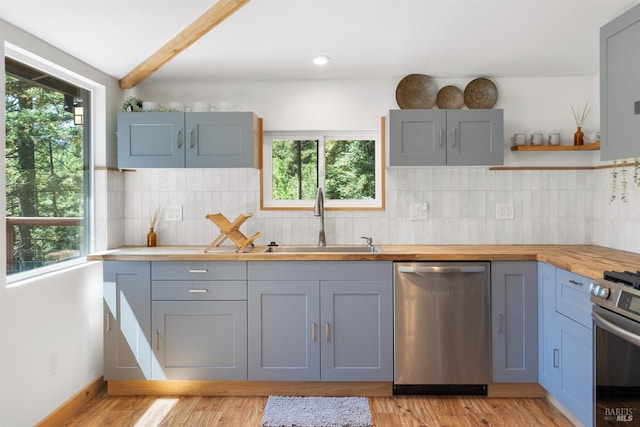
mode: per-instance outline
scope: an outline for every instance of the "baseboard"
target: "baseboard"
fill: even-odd
[[[294,382],[286,381],[146,381],[108,381],[108,395],[152,395],[156,396],[169,395],[197,395],[220,396],[258,396],[281,395],[314,396],[392,396],[392,382],[318,382],[298,381]]]
[[[500,398],[519,397],[547,397],[547,392],[540,384],[536,383],[493,383],[488,385],[487,396],[490,397]]]
[[[583,426],[582,422],[580,421],[572,414],[559,402],[553,397],[550,393],[546,392],[546,399],[568,419],[572,423],[576,426]]]
[[[36,427],[56,427],[61,425],[69,418],[88,403],[92,399],[102,390],[107,386],[102,376],[93,381],[65,402],[54,411],[38,423],[37,422]]]

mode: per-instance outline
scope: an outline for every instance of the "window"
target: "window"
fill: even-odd
[[[384,209],[383,171],[382,158],[382,143],[374,132],[326,132],[318,134],[311,133],[265,132],[263,150],[262,181],[262,209],[312,208],[318,186],[324,190],[326,209]]]
[[[88,128],[90,111],[90,92],[54,74],[5,56],[5,131],[6,215],[7,237],[6,260],[8,281],[51,270],[52,265],[74,260],[86,255],[89,245],[89,163],[90,132]]]

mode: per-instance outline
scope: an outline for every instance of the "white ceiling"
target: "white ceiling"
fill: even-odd
[[[497,77],[594,76],[599,68],[599,27],[636,4],[639,0],[250,0],[246,5],[151,76],[148,80],[161,81],[184,80],[266,80],[379,78],[400,77],[412,73],[422,73],[438,78],[457,78],[478,76]],[[216,0],[0,0],[0,17],[118,79],[124,76],[214,4]],[[319,53],[333,58],[329,65],[319,68],[310,62]]]

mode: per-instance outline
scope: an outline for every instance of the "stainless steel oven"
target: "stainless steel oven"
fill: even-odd
[[[592,310],[594,342],[594,423],[595,427],[614,426],[640,426],[640,274],[628,272],[605,272],[604,278],[595,282],[591,287],[591,300],[594,304]]]

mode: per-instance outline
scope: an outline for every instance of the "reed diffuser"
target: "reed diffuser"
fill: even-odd
[[[587,100],[584,108],[580,115],[580,109],[576,114],[576,110],[571,106],[575,121],[576,122],[577,130],[574,135],[574,146],[582,146],[584,143],[584,134],[581,129],[586,118],[589,112],[590,108],[588,105],[588,100]]]
[[[147,247],[155,247],[157,244],[157,236],[154,230],[156,224],[160,209],[160,207],[158,207],[155,211],[151,220],[149,231],[147,235]]]

